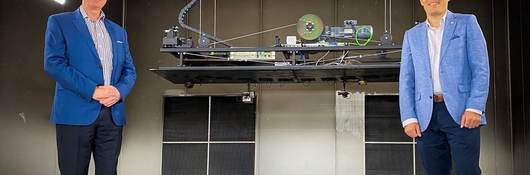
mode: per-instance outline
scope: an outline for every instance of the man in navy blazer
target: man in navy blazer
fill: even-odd
[[[51,115],[51,121],[56,127],[59,168],[62,175],[87,175],[91,155],[94,155],[96,175],[108,175],[115,174],[122,141],[122,128],[125,123],[125,110],[124,101],[131,91],[136,80],[136,73],[129,49],[126,32],[123,28],[106,18],[101,9],[105,6],[107,0],[83,0],[81,7],[75,11],[52,15],[48,19],[47,29],[45,34],[44,69],[56,82],[55,95]]]
[[[457,174],[462,175],[473,175],[482,174],[479,166],[480,144],[480,126],[486,125],[486,119],[484,114],[489,88],[489,68],[487,47],[483,34],[475,16],[471,15],[453,13],[447,10],[449,0],[420,0],[421,4],[426,12],[427,20],[406,31],[404,36],[399,85],[401,118],[405,133],[412,138],[417,138],[418,147],[423,159],[423,164],[428,174],[433,175],[449,175],[454,161]]]

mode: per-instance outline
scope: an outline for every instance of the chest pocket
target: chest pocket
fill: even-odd
[[[116,55],[117,53],[116,58],[117,58],[116,60],[120,63],[122,63],[124,61],[125,57],[125,44],[123,40],[117,40],[113,43],[116,48]]]

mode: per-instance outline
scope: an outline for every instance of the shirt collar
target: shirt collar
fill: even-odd
[[[448,13],[448,11],[447,9],[444,15],[443,14],[441,21],[440,20],[441,24],[441,28],[444,28],[445,21]],[[426,21],[426,25],[427,23],[428,28],[433,29],[431,26],[431,25],[427,19]]]
[[[90,18],[87,14],[83,7],[81,6],[80,5],[79,9],[81,13],[83,18],[86,20],[88,20],[86,19],[90,20]],[[100,14],[99,20],[104,20],[106,16],[104,12],[102,10],[101,12],[101,16]]]

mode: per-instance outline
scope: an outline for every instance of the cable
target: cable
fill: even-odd
[[[198,54],[186,52],[184,52],[185,55],[189,55],[202,57],[207,58],[219,59],[221,60],[228,61],[230,60],[224,57],[213,56],[207,55]],[[276,64],[274,63],[264,61],[250,60],[246,60],[246,62],[254,62],[259,63],[272,64]]]
[[[345,51],[347,52],[345,53],[341,56],[341,61],[340,59],[339,64],[343,64],[341,63],[343,62],[345,57],[348,55],[349,51]]]
[[[353,59],[348,59],[355,62],[359,64],[363,64],[364,63],[356,59],[351,58]]]
[[[366,41],[369,39],[359,39],[353,38],[339,37],[335,37],[333,38],[341,39],[356,40],[362,41]],[[371,39],[369,42],[376,43],[381,43],[381,41]]]
[[[387,0],[384,0],[384,24],[385,32],[389,31],[387,29]]]
[[[396,50],[394,51],[382,52],[380,53],[368,54],[353,56],[345,57],[344,60],[353,60],[357,62],[361,63],[363,63],[355,59],[360,58],[371,57],[383,55],[395,53],[398,53],[402,51],[400,50]],[[333,59],[328,59],[320,60],[319,63],[321,62],[325,63],[323,62],[335,61],[340,58],[331,58]],[[316,62],[306,62],[308,63],[301,64],[299,65],[304,65],[313,64]]]
[[[240,36],[229,39],[224,40],[220,41],[216,41],[216,42],[209,44],[211,45],[219,43],[226,42],[243,38],[260,34],[273,31],[276,30],[282,29],[290,27],[295,26],[298,24],[296,23],[292,24],[291,24],[270,29],[263,31],[253,33]]]
[[[215,56],[205,55],[192,53],[186,52],[183,53],[186,55],[198,56],[200,57],[211,58],[225,60],[229,60],[227,59],[228,58]]]
[[[365,42],[361,44],[360,42],[359,44],[359,40],[358,37],[360,29],[364,29],[362,28],[358,28],[357,30],[356,28],[355,41],[358,46],[365,46],[372,40],[373,36],[373,32],[370,32],[369,38],[368,39],[367,38]]]
[[[318,66],[318,63],[330,53],[330,51],[327,51],[323,56],[318,59],[315,65],[316,66]]]
[[[217,0],[213,0],[213,36],[216,37],[217,37]],[[216,45],[212,46],[215,48]]]
[[[199,31],[200,35],[202,35],[202,2],[203,1],[199,0]],[[202,36],[199,36],[199,38],[202,37]]]
[[[335,62],[326,64],[327,65],[338,65],[342,64],[342,61],[343,63],[345,57],[348,55],[349,51],[343,51],[343,52],[342,56],[339,57],[334,60],[336,60]]]
[[[361,55],[355,56],[346,57],[345,59],[350,59],[359,58],[368,57],[377,56],[389,54],[402,52],[401,51],[403,50],[394,50],[396,51],[391,51],[378,53],[372,54]]]
[[[218,41],[223,40],[203,32],[198,29],[197,29],[186,24],[186,22],[185,22],[189,11],[195,6],[198,1],[199,0],[192,0],[184,7],[183,7],[179,13],[178,18],[178,23],[179,23],[181,27],[195,33],[199,34],[199,36],[204,37],[205,37],[214,41]],[[221,43],[224,45],[230,47],[232,47],[232,45],[228,43],[224,42]]]
[[[390,9],[389,12],[389,30],[391,34],[392,32],[392,0],[390,0],[389,9]]]

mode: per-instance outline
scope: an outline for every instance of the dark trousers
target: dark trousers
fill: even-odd
[[[453,161],[455,163],[455,167],[457,175],[477,175],[481,174],[481,170],[479,166],[480,144],[480,127],[472,129],[462,128],[452,119],[444,103],[440,102],[434,104],[432,119],[426,131],[422,133],[422,137],[418,139],[418,147],[423,159],[423,164],[425,169],[429,175],[450,175]]]
[[[111,108],[103,107],[97,119],[93,124],[86,126],[64,125],[56,125],[58,156],[59,168],[62,175],[87,175],[92,152],[94,158],[96,175],[116,175],[118,171],[116,171],[122,140],[122,128],[115,125],[112,120],[110,109]]]

